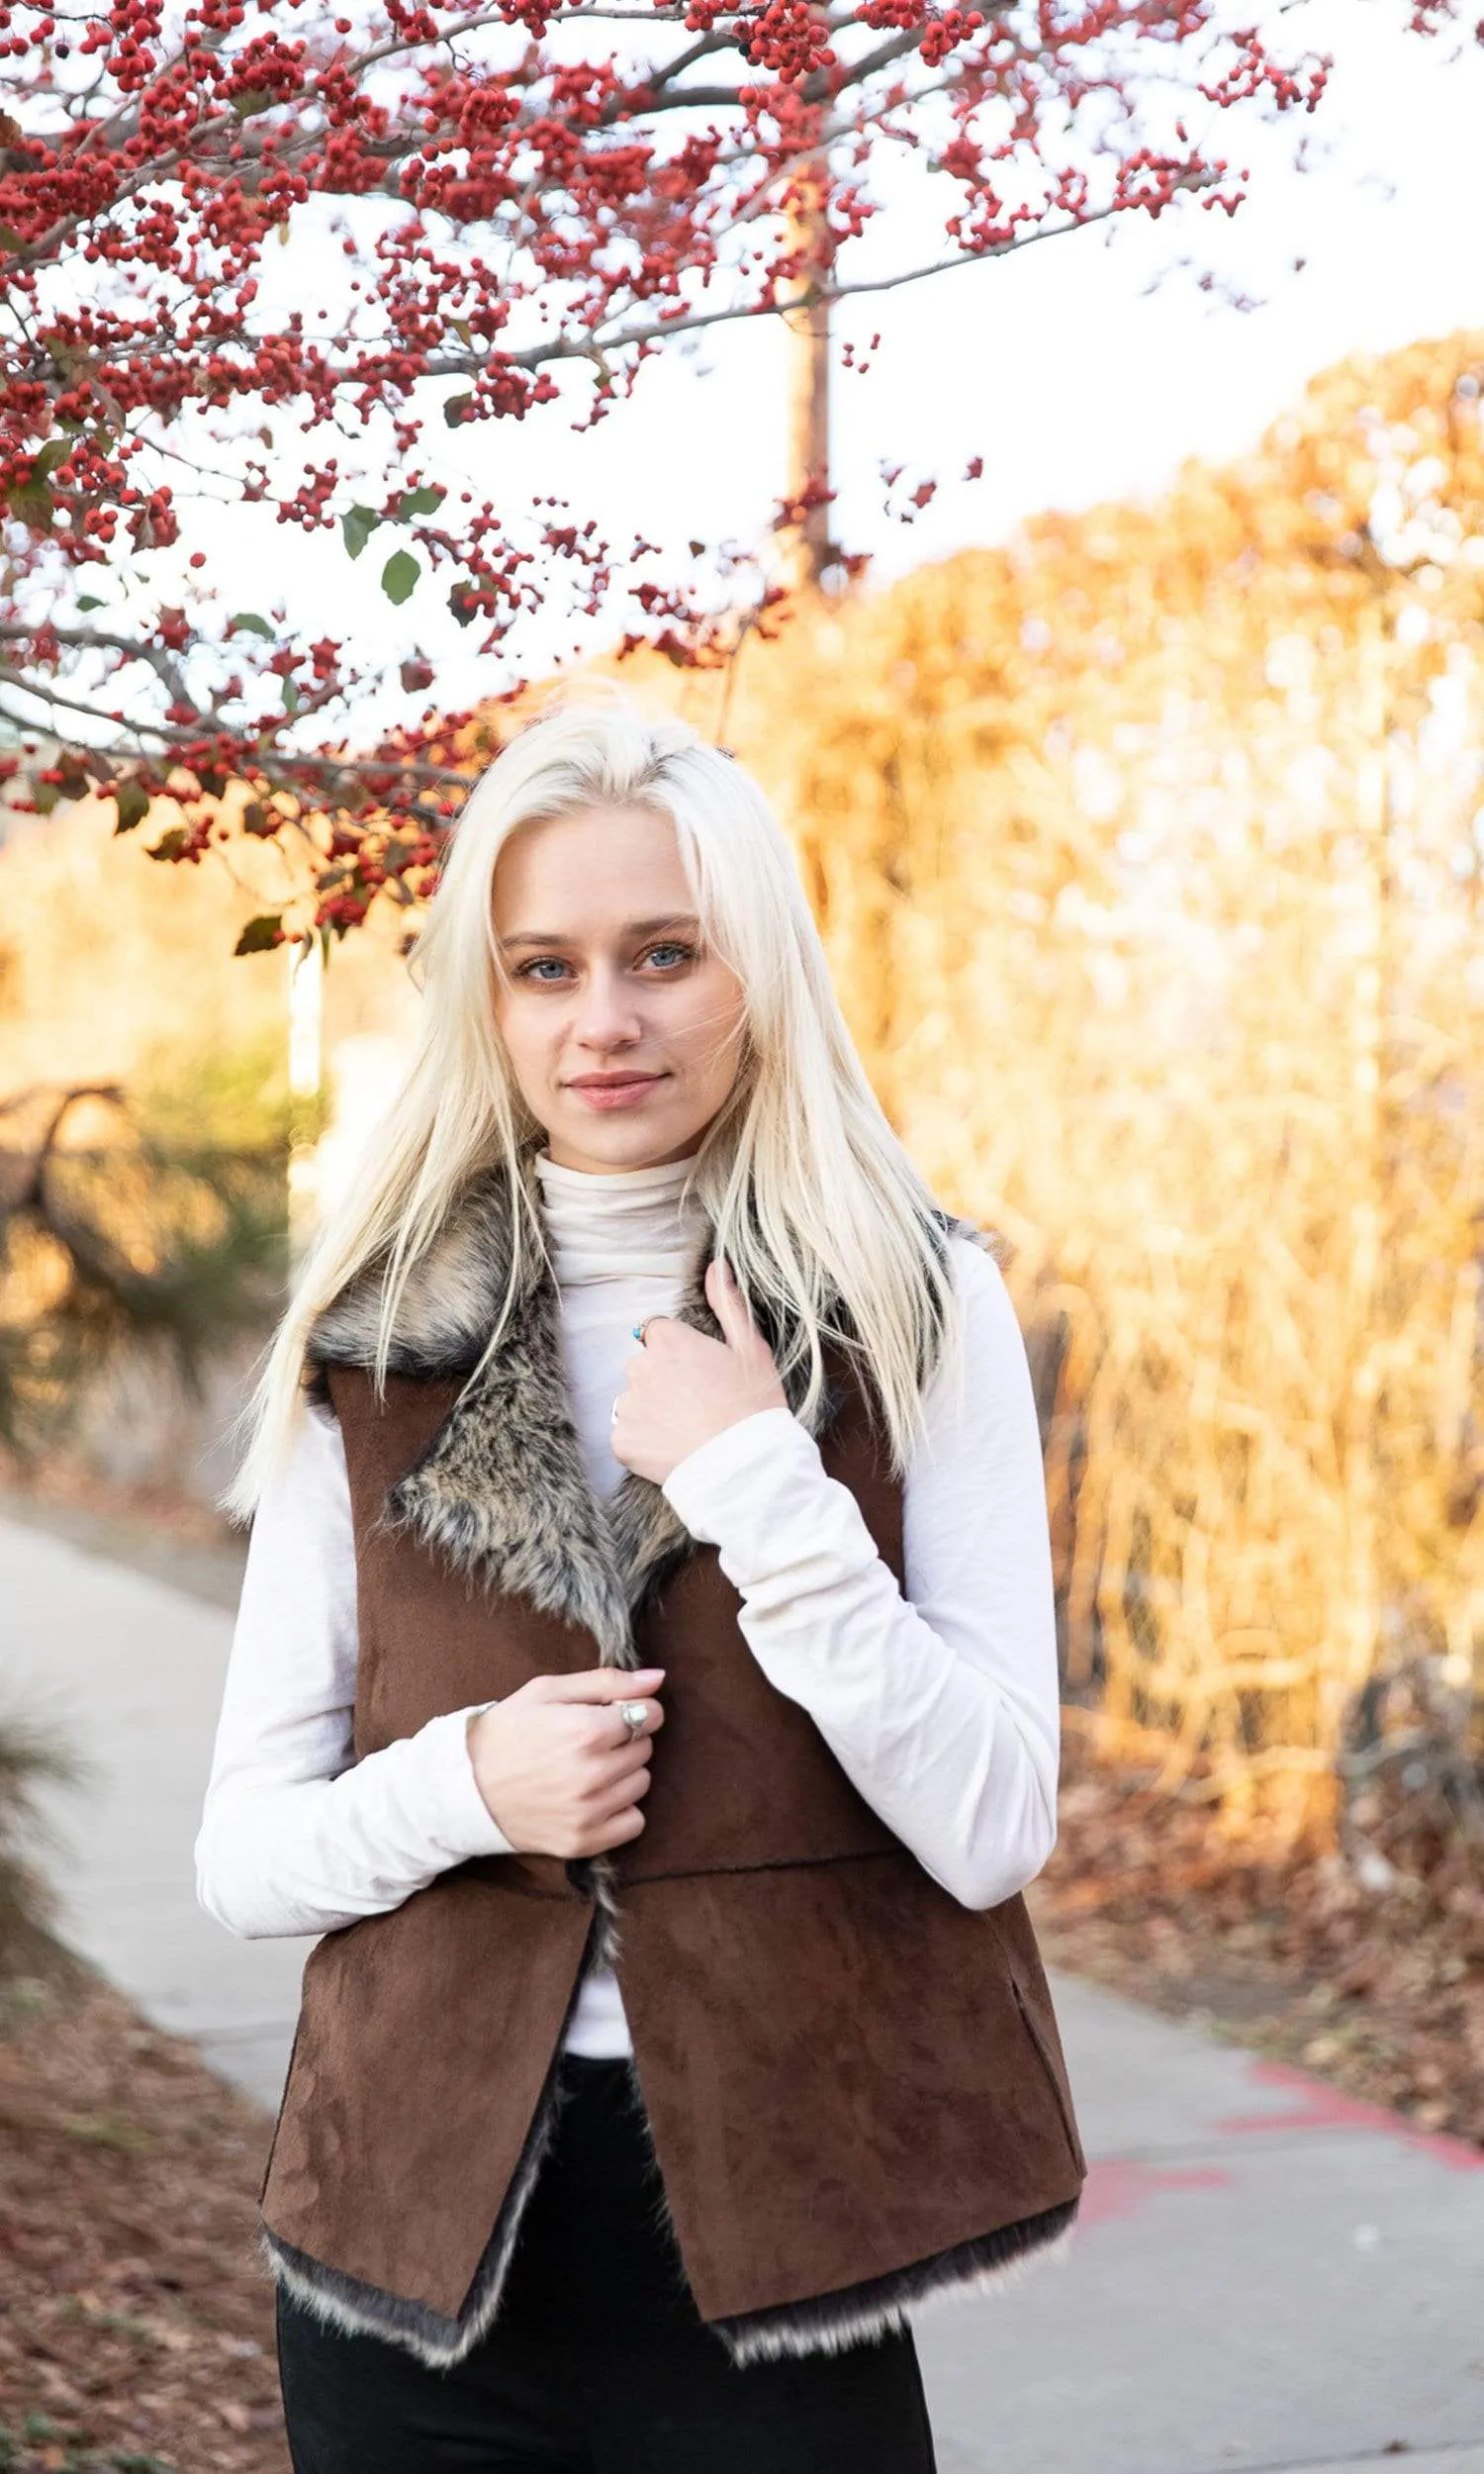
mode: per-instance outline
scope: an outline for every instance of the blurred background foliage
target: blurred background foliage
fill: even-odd
[[[198,1394],[206,1366],[270,1318],[282,1282],[284,1142],[212,1141],[207,1120],[193,1132],[186,1116],[187,1094],[149,1092],[137,1111],[117,1089],[99,1086],[25,1092],[0,1107],[0,1442],[24,1460],[60,1441],[94,1385],[122,1351],[162,1358],[187,1391]]]
[[[1474,1742],[1484,1626],[1484,1434],[1480,1431],[1484,951],[1481,947],[1481,623],[1484,619],[1484,335],[1464,335],[1326,373],[1249,458],[1221,470],[1190,464],[1162,500],[1040,520],[1002,551],[974,551],[750,649],[731,689],[726,734],[797,822],[807,883],[875,1087],[938,1191],[1005,1232],[1043,1407],[1069,1700],[1105,1747],[1153,1751],[1163,1784],[1202,1777],[1225,1825],[1333,1836],[1376,1790],[1377,1676],[1433,1675],[1432,1730],[1400,1730],[1419,1776]]]

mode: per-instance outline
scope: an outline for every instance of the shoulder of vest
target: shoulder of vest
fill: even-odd
[[[398,1300],[387,1364],[389,1372],[425,1378],[468,1372],[480,1358],[507,1294],[513,1245],[509,1182],[500,1170],[485,1170],[466,1186],[429,1247],[410,1271]],[[364,1267],[313,1320],[306,1342],[306,1366],[317,1381],[328,1366],[372,1367],[375,1363],[389,1261],[384,1255]]]

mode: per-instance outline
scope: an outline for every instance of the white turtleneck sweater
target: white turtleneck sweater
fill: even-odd
[[[742,1601],[739,1625],[771,1683],[807,1710],[856,1787],[944,1888],[967,1907],[989,1907],[1022,1888],[1042,1869],[1056,1839],[1059,1704],[1050,1545],[1038,1428],[1025,1350],[1002,1276],[991,1255],[957,1237],[950,1248],[965,1306],[964,1384],[943,1367],[925,1399],[926,1428],[903,1484],[905,1591],[880,1557],[853,1494],[825,1472],[816,1444],[787,1406],[750,1414],[680,1461],[662,1489],[693,1536],[711,1545]],[[312,1408],[254,1519],[196,1857],[200,1901],[226,1928],[244,1938],[321,1934],[394,1907],[469,1856],[510,1852],[472,1775],[462,1709],[356,1762],[351,1730],[357,1652],[354,1549],[343,1448],[334,1416]],[[625,1473],[610,1444],[610,1412],[641,1317],[673,1310],[698,1224],[696,1199],[679,1205],[688,1160],[613,1175],[581,1171],[537,1157],[540,1203],[560,1293],[562,1344],[574,1418],[593,1489],[604,1498]],[[607,2057],[631,2049],[617,1984],[610,1971],[586,1978],[565,2038],[568,2049]]]

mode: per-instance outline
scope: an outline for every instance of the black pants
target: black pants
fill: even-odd
[[[432,2370],[391,2341],[328,2330],[280,2290],[277,2352],[294,2474],[933,2474],[935,2461],[915,2349],[909,2333],[892,2334],[840,2352],[737,2367],[699,2318],[663,2217],[662,2194],[625,2063],[566,2058],[557,2134],[527,2210],[498,2323],[452,2369]]]

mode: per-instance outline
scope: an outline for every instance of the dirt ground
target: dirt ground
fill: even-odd
[[[271,2289],[255,2252],[256,2200],[269,2129],[261,2112],[207,2071],[188,2045],[146,2027],[123,1999],[66,1961],[9,1984],[0,1995],[0,2469],[39,2474],[288,2474],[273,2353]]]

